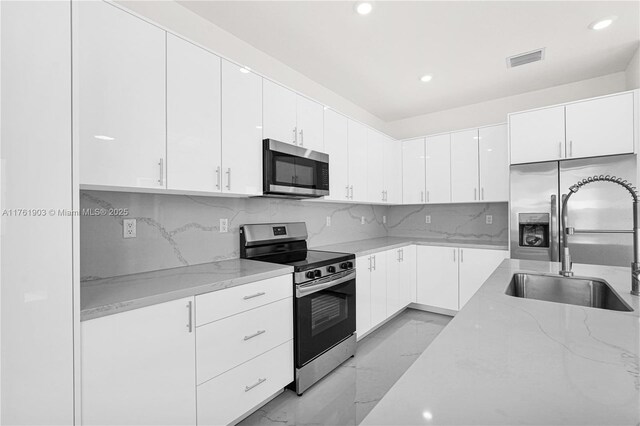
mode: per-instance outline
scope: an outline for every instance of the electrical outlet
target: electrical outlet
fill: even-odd
[[[425,222],[426,224],[430,224],[431,222],[431,217],[430,215],[426,215],[425,218]]]
[[[486,224],[490,225],[491,223],[492,225],[493,220],[492,215],[486,215]]]
[[[136,219],[124,219],[123,222],[123,238],[127,239],[128,238],[136,238],[137,234],[136,223]]]
[[[328,216],[326,218],[326,226],[329,227],[331,226],[331,218],[332,217]]]
[[[228,231],[228,219],[226,218],[222,218],[220,219],[219,232],[222,233],[227,233]]]
[[[364,216],[361,216],[361,225],[363,225],[367,222],[366,221]]]
[[[386,215],[383,215],[383,224],[386,224],[387,222],[387,220]]]

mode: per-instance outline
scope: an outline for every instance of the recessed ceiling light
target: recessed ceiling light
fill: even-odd
[[[248,67],[242,67],[241,69],[240,67],[240,72],[244,73],[248,73],[250,72],[250,68]]]
[[[593,30],[601,30],[606,28],[610,26],[617,18],[616,16],[611,16],[592,22],[589,26],[589,28]]]
[[[369,14],[372,10],[373,6],[370,2],[358,2],[355,7],[356,11],[361,15],[365,15]]]
[[[433,77],[431,76],[433,75],[425,75],[420,78],[420,80],[423,82],[427,82],[431,81]]]

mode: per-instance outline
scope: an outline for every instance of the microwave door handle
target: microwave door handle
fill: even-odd
[[[346,282],[352,280],[356,278],[356,272],[354,271],[338,279],[332,280],[318,284],[309,284],[296,287],[296,298],[300,298],[308,295]]]
[[[550,239],[550,244],[551,248],[550,251],[551,261],[555,262],[559,261],[559,250],[558,227],[557,198],[555,194],[550,196],[551,208]]]

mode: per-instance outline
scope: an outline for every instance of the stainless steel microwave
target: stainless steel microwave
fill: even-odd
[[[263,144],[263,195],[268,196],[273,196],[293,198],[314,198],[329,195],[329,158],[328,154],[323,153],[271,139],[264,139]]]

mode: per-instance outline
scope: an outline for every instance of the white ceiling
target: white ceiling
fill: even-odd
[[[390,121],[558,85],[624,70],[640,43],[640,1],[412,1],[377,1],[371,14],[363,17],[355,13],[353,1],[179,1],[182,5],[317,82],[357,104],[383,120]],[[507,70],[505,57],[546,46],[545,61]],[[601,32],[588,29],[590,22],[611,15],[619,16],[613,25]],[[418,79],[425,74],[433,74],[433,81],[424,84]]]

